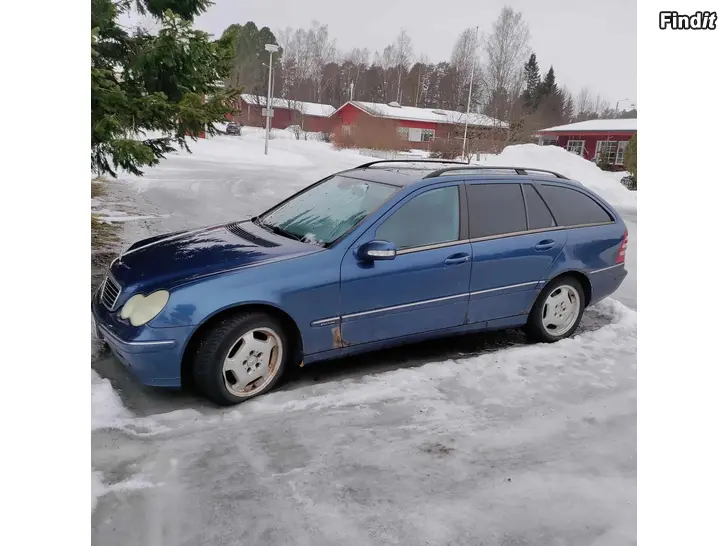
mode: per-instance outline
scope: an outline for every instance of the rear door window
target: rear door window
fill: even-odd
[[[523,184],[523,190],[526,204],[528,219],[528,229],[530,230],[547,228],[556,226],[556,223],[551,213],[542,198],[536,191],[532,185],[528,184]]]
[[[564,187],[544,184],[538,189],[556,218],[558,225],[567,227],[603,223],[609,223],[614,221],[602,206],[589,196],[579,191]]]
[[[527,231],[526,211],[520,184],[514,183],[494,183],[490,184],[471,184],[467,186],[470,239]]]

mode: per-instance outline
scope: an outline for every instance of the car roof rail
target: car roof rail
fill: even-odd
[[[386,163],[403,163],[446,164],[465,165],[469,165],[468,163],[461,161],[448,160],[428,159],[395,159],[391,160],[377,160],[366,163],[352,169],[359,169],[368,168],[374,165]]]
[[[450,172],[477,170],[481,170],[485,171],[490,170],[505,170],[514,171],[516,174],[526,176],[531,172],[544,173],[550,174],[556,177],[556,178],[568,180],[568,177],[556,172],[544,169],[526,167],[493,166],[473,165],[469,165],[464,167],[450,167],[437,170],[427,174],[424,178],[434,178]]]

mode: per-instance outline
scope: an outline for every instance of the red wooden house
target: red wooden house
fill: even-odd
[[[274,111],[274,115],[271,121],[271,128],[285,129],[291,126],[300,126],[302,131],[313,132],[328,132],[331,128],[331,120],[329,116],[336,110],[330,105],[298,101],[293,99],[271,98],[271,105]],[[265,127],[265,120],[262,109],[266,108],[267,97],[249,94],[242,94],[232,119],[245,126],[252,126]]]
[[[603,152],[609,155],[607,159],[615,170],[623,170],[624,154],[628,142],[637,131],[637,119],[600,119],[586,121],[544,129],[537,132],[540,145],[556,145],[566,149],[589,160],[597,161]]]
[[[462,138],[463,128],[467,119],[471,136],[478,134],[482,138],[483,129],[494,130],[505,128],[507,124],[484,115],[475,113],[466,114],[462,112],[447,110],[402,106],[394,102],[386,104],[357,101],[349,101],[334,112],[331,117],[334,121],[334,127],[344,132],[350,131],[362,118],[388,120],[394,123],[401,137],[409,142],[412,149],[429,149],[431,143],[436,139]]]

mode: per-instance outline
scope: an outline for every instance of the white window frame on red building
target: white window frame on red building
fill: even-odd
[[[404,140],[411,142],[428,142],[435,139],[435,130],[431,129],[427,129],[404,127],[397,127],[398,135]]]
[[[597,162],[600,160],[601,152],[605,144],[608,144],[607,151],[608,158],[607,161],[608,164],[615,164],[618,148],[618,141],[612,140],[602,140],[596,142],[595,154],[594,158]]]
[[[626,149],[628,145],[629,141],[619,141],[615,161],[615,165],[624,165],[624,157]]]
[[[567,142],[566,150],[570,152],[583,157],[585,152],[585,140],[569,139]],[[572,144],[578,144],[578,151],[575,149],[572,149],[577,147],[575,146],[572,147]]]

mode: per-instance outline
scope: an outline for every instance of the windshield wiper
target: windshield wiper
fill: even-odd
[[[301,242],[305,239],[299,236],[280,227],[275,225],[271,224],[259,220],[255,223],[261,227],[273,233]]]

